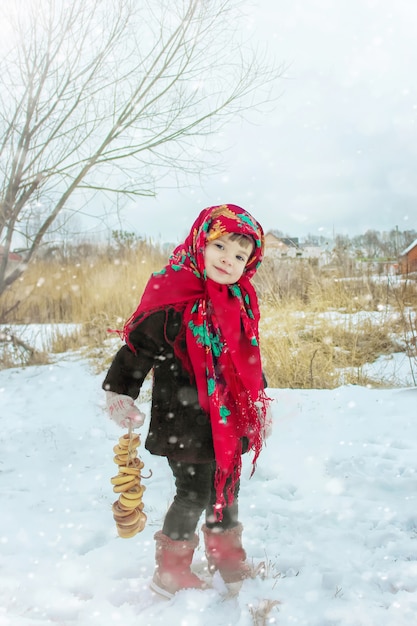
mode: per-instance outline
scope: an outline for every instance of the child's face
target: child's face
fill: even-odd
[[[242,275],[253,249],[249,241],[246,245],[238,240],[232,240],[230,234],[228,234],[207,243],[204,254],[205,266],[207,277],[220,284],[229,285],[237,282]]]

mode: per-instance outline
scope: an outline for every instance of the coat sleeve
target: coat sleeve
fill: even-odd
[[[135,350],[135,353],[126,345],[122,346],[115,356],[113,360],[102,385],[103,389],[130,396],[135,400],[138,396],[142,385],[147,375],[164,350],[165,346],[164,328],[166,311],[158,311],[143,319],[130,335],[130,340]]]

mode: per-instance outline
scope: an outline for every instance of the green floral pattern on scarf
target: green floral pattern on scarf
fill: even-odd
[[[264,242],[263,230],[253,217],[239,206],[228,204],[205,208],[196,219],[183,243],[175,248],[166,267],[153,275],[147,286],[137,309],[125,324],[122,334],[130,348],[129,336],[138,321],[155,310],[172,306],[183,314],[184,332],[174,340],[173,347],[184,368],[196,382],[200,406],[207,412],[211,423],[216,464],[215,486],[216,492],[215,512],[220,514],[224,504],[233,502],[233,487],[240,476],[241,464],[241,439],[244,435],[249,441],[249,450],[254,451],[253,468],[262,446],[258,401],[265,405],[258,337],[259,309],[255,290],[250,280],[262,261]],[[237,233],[251,238],[255,244],[238,283],[218,290],[216,284],[208,279],[205,268],[204,253],[206,244],[229,233]]]

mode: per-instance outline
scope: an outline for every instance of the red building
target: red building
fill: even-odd
[[[8,257],[6,271],[6,276],[12,272],[16,267],[22,263],[23,258],[20,254],[13,252],[9,252]],[[6,255],[5,248],[2,246],[0,246],[0,263],[2,263],[5,255]]]
[[[399,260],[399,269],[400,273],[406,274],[412,272],[417,272],[417,238],[401,253]]]

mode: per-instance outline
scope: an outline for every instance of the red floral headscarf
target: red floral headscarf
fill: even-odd
[[[185,241],[174,250],[167,266],[150,278],[137,309],[123,327],[123,336],[130,348],[135,351],[129,339],[130,333],[146,316],[158,309],[171,306],[183,313],[183,329],[173,344],[175,352],[197,387],[200,406],[210,415],[216,464],[216,476],[215,481],[217,498],[215,510],[219,520],[224,506],[233,502],[233,489],[240,477],[241,467],[242,437],[248,438],[249,449],[254,451],[253,470],[262,446],[262,426],[265,416],[267,399],[264,389],[259,344],[259,308],[255,290],[250,280],[262,261],[264,246],[263,228],[247,211],[235,205],[229,204],[205,208],[195,221]],[[206,243],[230,233],[237,233],[252,238],[254,246],[239,282],[231,285],[221,285],[206,277],[204,257]]]

